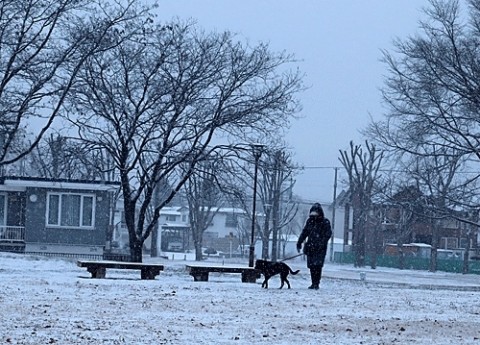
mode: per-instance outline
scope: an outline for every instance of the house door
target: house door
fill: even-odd
[[[16,194],[8,194],[7,209],[6,226],[25,226],[25,212],[26,198],[24,195]]]

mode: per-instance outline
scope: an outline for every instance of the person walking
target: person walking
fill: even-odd
[[[327,251],[328,242],[332,234],[330,222],[324,215],[322,207],[319,203],[315,203],[311,208],[305,225],[297,241],[297,251],[300,253],[302,249],[302,243],[306,240],[303,250],[304,253],[307,257],[307,266],[310,271],[312,285],[308,289],[319,289],[320,282],[325,258]]]

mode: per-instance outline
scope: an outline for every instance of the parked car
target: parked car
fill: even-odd
[[[204,256],[211,257],[223,257],[225,254],[222,252],[215,249],[211,247],[207,247],[209,248],[202,248],[202,253]]]
[[[168,243],[168,248],[167,246],[168,251],[179,252],[183,251],[183,246],[182,242],[173,241]]]

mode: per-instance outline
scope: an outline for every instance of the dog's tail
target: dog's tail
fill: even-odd
[[[293,275],[295,275],[299,273],[301,271],[299,270],[293,271],[291,270],[293,269],[289,268],[290,273]]]

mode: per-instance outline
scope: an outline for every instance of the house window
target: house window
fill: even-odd
[[[442,237],[440,240],[440,248],[445,249],[457,249],[458,247],[458,239],[454,237]]]
[[[469,240],[468,238],[461,238],[460,240],[460,244],[459,248],[467,248],[467,247]]]
[[[182,215],[182,222],[187,222],[187,215]]]
[[[225,226],[225,227],[236,228],[238,224],[238,220],[236,215],[234,214],[229,214],[231,213],[227,214],[226,213]]]
[[[49,193],[47,200],[47,225],[52,226],[75,227],[79,227],[92,228],[94,225],[94,195],[82,194],[75,194]]]
[[[166,215],[166,221],[175,222],[176,222],[177,218],[176,215]]]
[[[6,212],[6,195],[4,194],[0,194],[0,226],[6,224],[6,216],[5,218]]]

